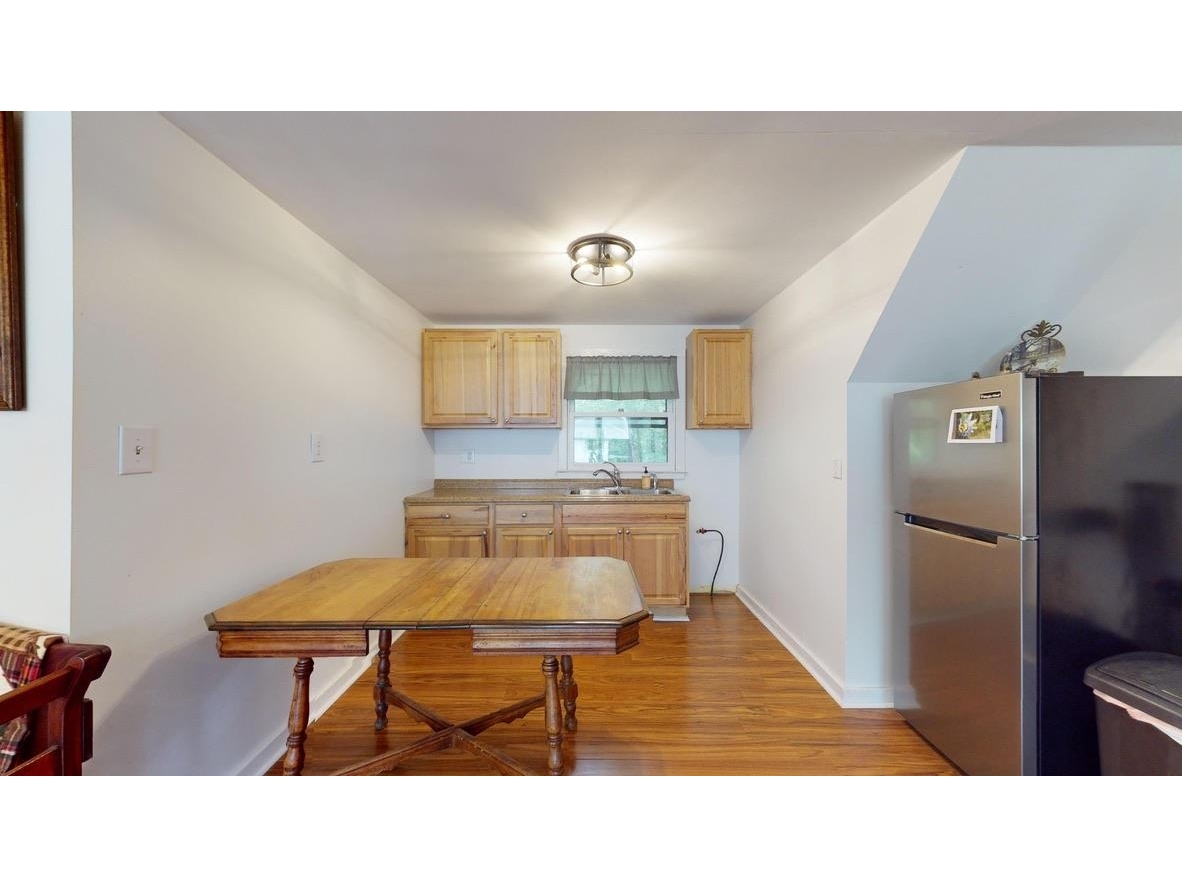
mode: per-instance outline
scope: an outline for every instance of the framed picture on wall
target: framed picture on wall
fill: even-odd
[[[18,185],[17,146],[15,112],[0,110],[0,410],[22,410],[25,406],[23,346],[22,293],[20,235],[20,220],[17,195]]]

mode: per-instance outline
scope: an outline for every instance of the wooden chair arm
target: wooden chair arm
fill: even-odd
[[[80,775],[83,761],[90,757],[92,727],[89,700],[84,698],[90,684],[101,676],[111,656],[110,648],[103,645],[55,644],[48,649],[55,651],[54,668],[37,679],[0,697],[0,724],[26,714],[30,716],[30,732],[24,752],[4,775]],[[55,647],[70,648],[59,651]]]

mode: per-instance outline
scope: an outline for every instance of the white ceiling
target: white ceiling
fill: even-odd
[[[1182,113],[1167,112],[537,112],[165,112],[165,117],[436,324],[528,324],[629,323],[726,324],[741,322],[964,147],[971,145],[1097,145],[1182,144]],[[617,287],[593,289],[572,282],[565,247],[576,237],[604,231],[623,236],[637,245],[634,279]]]

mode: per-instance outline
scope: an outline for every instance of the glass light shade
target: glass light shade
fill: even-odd
[[[583,285],[598,286],[608,286],[617,285],[631,279],[633,271],[629,263],[635,252],[633,244],[622,238],[605,234],[582,237],[570,244],[567,251],[572,261],[571,277]]]

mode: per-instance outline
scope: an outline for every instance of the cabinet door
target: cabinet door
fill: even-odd
[[[561,359],[560,334],[559,330],[504,330],[502,334],[502,423],[507,426],[531,426],[558,427],[561,423],[561,403],[559,393],[560,363]]]
[[[688,428],[751,428],[751,382],[752,366],[751,331],[746,329],[704,329],[692,331],[687,339],[686,364],[688,398],[686,419]]]
[[[496,330],[480,329],[423,329],[422,335],[422,425],[428,427],[497,425],[499,419],[498,406],[499,377],[498,372],[498,334]]]
[[[508,526],[495,529],[495,557],[555,557],[554,531],[552,526]]]
[[[624,559],[631,565],[647,605],[665,605],[688,606],[688,588],[686,570],[687,545],[685,527],[680,525],[652,525],[638,524],[623,528],[623,545]]]
[[[406,549],[405,556],[409,558],[486,557],[490,555],[487,529],[458,526],[408,526],[406,532]]]
[[[610,557],[623,559],[623,528],[616,526],[565,526],[562,530],[563,551],[561,556],[574,557]]]

